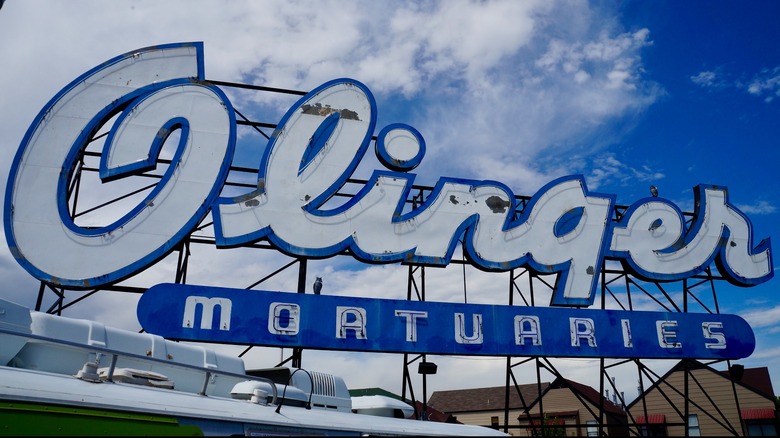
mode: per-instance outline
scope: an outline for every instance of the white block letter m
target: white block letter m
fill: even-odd
[[[220,306],[220,311],[219,330],[230,330],[230,324],[232,305],[231,300],[224,298],[209,298],[198,296],[190,296],[186,298],[182,327],[187,328],[193,328],[195,325],[196,310],[198,305],[202,306],[200,329],[212,330],[212,325],[214,310],[216,306]]]

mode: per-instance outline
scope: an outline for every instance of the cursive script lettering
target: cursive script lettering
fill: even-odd
[[[725,190],[710,186],[700,186],[696,189],[698,212],[694,225],[687,230],[680,209],[664,199],[649,198],[638,201],[617,224],[610,221],[615,196],[590,193],[581,176],[563,177],[548,184],[535,195],[515,219],[517,207],[513,193],[499,182],[441,178],[424,204],[405,212],[403,208],[415,176],[407,171],[414,167],[397,165],[381,140],[377,142],[377,156],[393,172],[376,170],[364,188],[341,206],[326,209],[326,204],[347,181],[365,153],[374,128],[375,102],[369,90],[358,82],[346,79],[328,82],[309,93],[286,113],[269,144],[259,172],[258,190],[239,197],[218,199],[214,207],[217,245],[234,246],[265,238],[289,254],[326,258],[347,249],[366,262],[409,262],[432,265],[447,265],[462,235],[464,250],[475,265],[486,270],[506,270],[525,265],[540,273],[558,273],[551,305],[592,305],[603,258],[606,254],[621,259],[641,277],[670,281],[695,275],[714,261],[738,284],[751,285],[772,277],[768,240],[751,252],[749,221],[727,201]],[[407,154],[420,162],[425,142],[417,131],[405,125],[392,125],[388,131],[405,140]],[[350,117],[339,117],[339,112],[313,113],[305,108],[350,108]]]
[[[750,287],[773,277],[769,238],[753,247],[751,223],[729,200],[726,188],[702,185],[695,188],[696,212],[689,226],[677,206],[659,197],[640,199],[614,221],[615,196],[592,193],[580,175],[562,177],[544,186],[521,208],[511,190],[500,182],[442,177],[422,204],[410,208],[407,202],[415,176],[411,171],[425,158],[425,140],[415,128],[401,124],[387,125],[378,134],[374,152],[386,169],[376,170],[359,192],[340,205],[334,198],[351,177],[365,155],[376,127],[376,102],[366,86],[352,79],[338,79],[321,85],[299,100],[283,117],[268,144],[258,172],[257,189],[237,197],[217,198],[230,168],[236,138],[235,112],[223,91],[203,79],[202,43],[180,43],[146,48],[124,54],[85,73],[62,90],[34,119],[15,157],[8,179],[4,220],[8,245],[19,264],[44,282],[84,288],[114,283],[144,270],[175,248],[212,209],[217,246],[230,247],[265,239],[292,256],[324,258],[348,250],[361,260],[373,263],[406,262],[435,266],[448,265],[459,242],[469,260],[482,270],[503,271],[521,267],[556,276],[551,305],[591,306],[605,257],[616,259],[640,277],[661,281],[686,279],[716,263],[719,273],[734,284]],[[118,180],[154,168],[163,143],[173,131],[180,131],[180,140],[171,164],[153,190],[140,202],[108,226],[90,227],[76,225],[69,211],[70,180],[91,135],[115,117],[101,156],[100,175],[104,181]],[[361,316],[346,312],[343,329],[350,332]],[[278,320],[273,330],[295,330]],[[282,319],[296,318],[287,308]]]

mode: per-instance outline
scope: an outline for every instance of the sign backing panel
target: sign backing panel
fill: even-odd
[[[411,301],[248,290],[177,284],[159,284],[142,295],[138,305],[138,319],[145,331],[173,339],[247,345],[353,351],[441,354],[454,355],[641,358],[660,358],[735,359],[748,357],[755,349],[755,337],[749,325],[740,316],[721,314],[581,309]]]

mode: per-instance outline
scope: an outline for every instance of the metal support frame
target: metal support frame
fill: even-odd
[[[708,269],[702,274],[681,282],[664,283],[641,281],[633,277],[613,261],[605,260],[602,265],[599,307],[606,310],[608,301],[624,310],[633,310],[636,299],[648,299],[664,310],[672,312],[688,312],[690,304],[694,303],[706,312],[719,313],[715,284],[723,279]],[[35,310],[42,310],[48,292],[55,298],[46,312],[61,315],[63,311],[99,292],[143,293],[146,288],[119,284],[83,291],[40,282]],[[549,275],[541,275],[526,269],[513,269],[501,275],[508,275],[509,281],[508,305],[533,306],[547,306],[537,295],[541,293],[548,294],[553,290]],[[90,166],[90,162],[99,160],[100,154],[88,147],[71,173],[68,204],[72,218],[110,206],[123,199],[152,189],[154,184],[144,186],[96,206],[80,210],[79,194],[82,187],[82,177],[91,172],[97,172],[97,166]],[[541,369],[560,376],[548,358],[521,358],[506,356],[504,383],[506,387],[503,431],[521,426],[510,424],[509,396],[513,389],[518,393],[524,406],[534,401],[524,400],[519,388],[518,379],[512,369],[533,360],[536,371],[535,382],[541,395],[542,385]],[[177,253],[176,269],[172,280],[177,283],[186,283],[190,258],[198,256],[196,247],[200,245],[215,245],[212,222],[203,222],[173,251]],[[610,365],[603,358],[599,362],[599,390],[603,395],[608,384],[617,396],[618,391],[608,372],[613,367],[633,363],[636,367],[640,393],[645,391],[645,379],[656,383],[660,377],[638,359],[624,360]],[[425,301],[425,266],[408,264],[407,299]],[[298,293],[306,293],[307,259],[303,257],[292,257],[290,262],[247,286],[250,290],[277,274],[298,265]],[[425,361],[425,355],[403,354],[402,387],[402,398],[407,399],[407,391],[412,401],[416,401],[409,366],[420,360]],[[306,92],[218,81],[210,81],[219,86],[263,93],[278,93],[301,96]],[[249,128],[266,139],[272,135],[264,130],[272,130],[277,126],[273,123],[254,121],[237,110],[237,125]],[[421,205],[432,192],[432,187],[414,186],[407,201],[413,208]],[[682,421],[686,421],[692,403],[689,399],[689,371],[686,365],[685,382],[682,394],[686,401],[683,410],[678,412]],[[291,355],[276,365],[281,366],[289,362],[294,369],[302,366],[303,348],[294,348]],[[591,412],[598,420],[599,433],[604,436],[608,427],[602,401],[597,412]],[[744,425],[730,425],[721,411],[716,420],[734,434],[744,433]],[[225,186],[252,188],[256,186],[229,178]],[[276,250],[270,244],[259,242],[242,246],[247,248]],[[516,196],[517,214],[527,205],[530,197]],[[463,263],[464,304],[467,300],[465,258],[451,263]],[[422,374],[423,407],[427,404],[427,375]],[[256,174],[258,170],[236,166],[231,168],[231,172]],[[619,220],[627,209],[619,205],[613,212],[613,220]],[[676,302],[671,291],[678,287],[682,292],[682,303]],[[711,298],[705,299],[696,290],[704,288],[711,292]],[[161,175],[151,171],[144,176],[155,179]],[[541,414],[545,414],[542,398],[538,400]],[[366,184],[361,180],[349,180],[348,184]],[[736,388],[734,387],[734,403],[739,406]],[[351,193],[340,193],[335,196],[351,197]],[[629,426],[636,426],[634,419],[629,417]],[[104,138],[104,133],[94,137],[93,141]],[[239,356],[246,354],[252,347],[248,346]],[[525,408],[526,418],[530,421],[530,415]],[[694,379],[700,390],[706,390]],[[621,393],[620,403],[626,405]],[[521,300],[515,305],[515,295]],[[348,250],[341,254],[351,256]],[[543,421],[539,427],[544,431]],[[692,215],[686,214],[689,221]]]
[[[601,309],[606,309],[608,300],[623,310],[633,310],[636,299],[648,299],[664,310],[670,312],[689,312],[692,303],[709,313],[720,313],[715,284],[719,281],[725,281],[722,277],[715,275],[710,268],[690,279],[666,283],[642,281],[633,277],[613,260],[604,260],[601,271],[599,303]],[[525,306],[535,306],[540,289],[548,295],[554,287],[545,279],[546,275],[539,275],[527,270],[511,270],[509,274],[509,290],[508,305],[515,305],[516,294]],[[604,395],[608,383],[622,406],[628,405],[609,374],[609,369],[631,362],[636,363],[640,397],[645,391],[645,377],[655,384],[662,378],[650,370],[640,359],[624,360],[608,365],[603,357],[599,362],[599,393]],[[509,410],[510,379],[516,391],[521,393],[512,368],[533,359],[536,365],[536,385],[541,392],[541,369],[552,371],[555,376],[564,377],[555,371],[549,358],[532,358],[513,363],[511,357],[507,357],[506,364],[505,391],[504,433],[520,425],[510,425]],[[689,369],[687,360],[684,369],[684,387],[681,392],[676,388],[670,388],[684,399],[683,411],[675,407],[680,420],[667,425],[684,425],[688,435],[687,421],[691,404],[702,411],[702,407],[690,401],[689,379],[693,378],[699,390],[712,402],[711,396],[705,387],[695,380]],[[743,421],[736,425],[732,424],[718,407],[716,416],[705,410],[707,416],[736,436],[745,434]],[[606,435],[609,425],[605,420],[603,397],[597,412],[590,412],[596,418],[600,436]],[[629,413],[630,434],[637,435],[636,423]],[[675,300],[671,291],[678,287],[682,293],[681,302]],[[734,382],[732,381],[734,402],[739,413],[739,400]],[[625,207],[615,207],[615,221],[625,213]],[[525,415],[530,424],[531,419],[527,404],[523,401]],[[545,424],[541,422],[538,429],[531,432],[544,434]],[[538,402],[541,414],[545,413],[542,398]],[[661,388],[657,387],[670,404],[675,406]],[[702,297],[711,291],[711,299],[707,302]],[[647,419],[647,408],[642,398],[644,412]],[[689,220],[692,215],[686,214]]]
[[[408,388],[414,409],[414,417],[418,419],[427,419],[427,375],[423,373],[422,378],[423,393],[422,411],[418,412],[416,401],[413,390],[413,386],[409,366],[419,360],[425,363],[426,357],[424,354],[416,355],[411,359],[409,353],[403,353],[403,366],[402,391],[401,398],[407,401],[406,394]],[[415,298],[419,301],[425,301],[425,266],[409,265],[407,272],[407,300],[411,300]],[[420,278],[415,278],[416,273]]]

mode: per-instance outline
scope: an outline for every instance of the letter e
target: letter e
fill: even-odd
[[[676,342],[677,334],[676,329],[678,325],[677,321],[667,320],[656,321],[658,341],[660,346],[667,349],[676,348],[682,348],[681,342]]]

